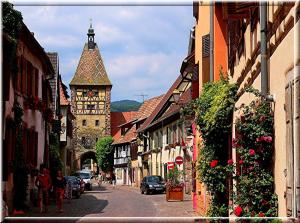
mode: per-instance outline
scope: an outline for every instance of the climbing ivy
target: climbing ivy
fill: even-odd
[[[183,111],[183,115],[190,115],[194,114],[196,123],[201,134],[202,141],[197,168],[201,182],[205,183],[206,186],[211,195],[210,207],[206,215],[213,217],[228,216],[228,198],[226,194],[226,183],[227,175],[225,167],[227,165],[228,153],[228,140],[231,134],[234,106],[237,99],[237,86],[234,84],[229,84],[228,79],[224,78],[222,73],[220,73],[221,79],[215,82],[211,82],[204,84],[203,89],[199,98],[191,102]]]
[[[14,185],[13,192],[14,190],[13,199],[14,208],[17,210],[22,210],[26,207],[25,203],[27,194],[28,180],[28,168],[27,168],[24,156],[23,148],[23,144],[22,143],[23,139],[22,122],[23,110],[18,102],[15,100],[13,108],[14,116],[14,123],[13,127],[16,132],[16,136],[15,153],[13,164],[13,175]]]
[[[16,57],[16,52],[19,35],[22,26],[23,18],[21,12],[17,11],[18,10],[13,9],[13,4],[12,4],[8,2],[3,2],[2,5],[2,30],[6,35],[7,33],[9,40],[10,38],[10,43],[6,46],[10,49],[6,51],[10,54],[6,56],[6,61],[10,64],[12,73],[17,75],[18,69]]]

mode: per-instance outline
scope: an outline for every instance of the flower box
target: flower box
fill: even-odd
[[[166,193],[166,200],[168,201],[172,200],[183,201],[183,187],[181,186],[175,186],[177,187],[173,187],[167,188]]]

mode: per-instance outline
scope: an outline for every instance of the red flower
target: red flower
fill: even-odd
[[[232,165],[233,164],[233,160],[231,159],[230,158],[227,162],[228,165]]]
[[[237,206],[234,210],[234,214],[239,217],[241,214],[243,210],[240,206]]]
[[[265,214],[263,212],[259,212],[258,216],[261,217],[265,217]]]
[[[249,149],[249,155],[251,156],[255,155],[255,153],[254,149]]]
[[[239,164],[242,165],[243,164],[243,160],[241,160],[243,159],[239,160]]]
[[[210,164],[210,167],[213,168],[217,166],[218,162],[218,160],[212,160]]]
[[[264,206],[268,204],[268,201],[267,201],[263,199],[262,198],[261,202],[263,206]]]
[[[272,142],[272,137],[270,136],[265,136],[264,139],[264,141],[268,142]]]
[[[267,118],[263,115],[262,115],[259,120],[261,122],[262,122]]]
[[[255,142],[262,142],[260,141],[268,142],[269,143],[273,141],[271,140],[273,140],[271,136],[261,136],[255,140],[257,141]]]

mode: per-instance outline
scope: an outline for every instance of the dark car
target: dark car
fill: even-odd
[[[85,183],[82,177],[81,178],[79,173],[75,173],[71,176],[76,176],[80,181],[80,192],[83,193],[84,193],[85,189],[86,188]]]
[[[81,194],[80,181],[80,179],[78,177],[74,176],[65,176],[66,183],[71,185],[72,189],[72,196],[76,196],[74,197],[79,198]]]
[[[144,194],[144,193],[148,194],[156,192],[162,193],[165,192],[166,189],[165,182],[161,176],[157,176],[153,175],[152,176],[148,176],[144,177],[141,183],[140,188],[141,193]]]

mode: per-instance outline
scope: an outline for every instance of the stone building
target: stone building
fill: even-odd
[[[110,111],[111,91],[112,85],[107,75],[101,55],[98,47],[94,40],[95,34],[91,24],[87,34],[88,38],[88,42],[84,44],[84,47],[74,77],[70,83],[71,95],[71,101],[72,111],[76,118],[76,122],[74,130],[76,143],[75,144],[75,168],[81,169],[83,162],[87,159],[91,159],[96,160],[95,153],[95,145],[98,139],[111,133],[110,126]]]

